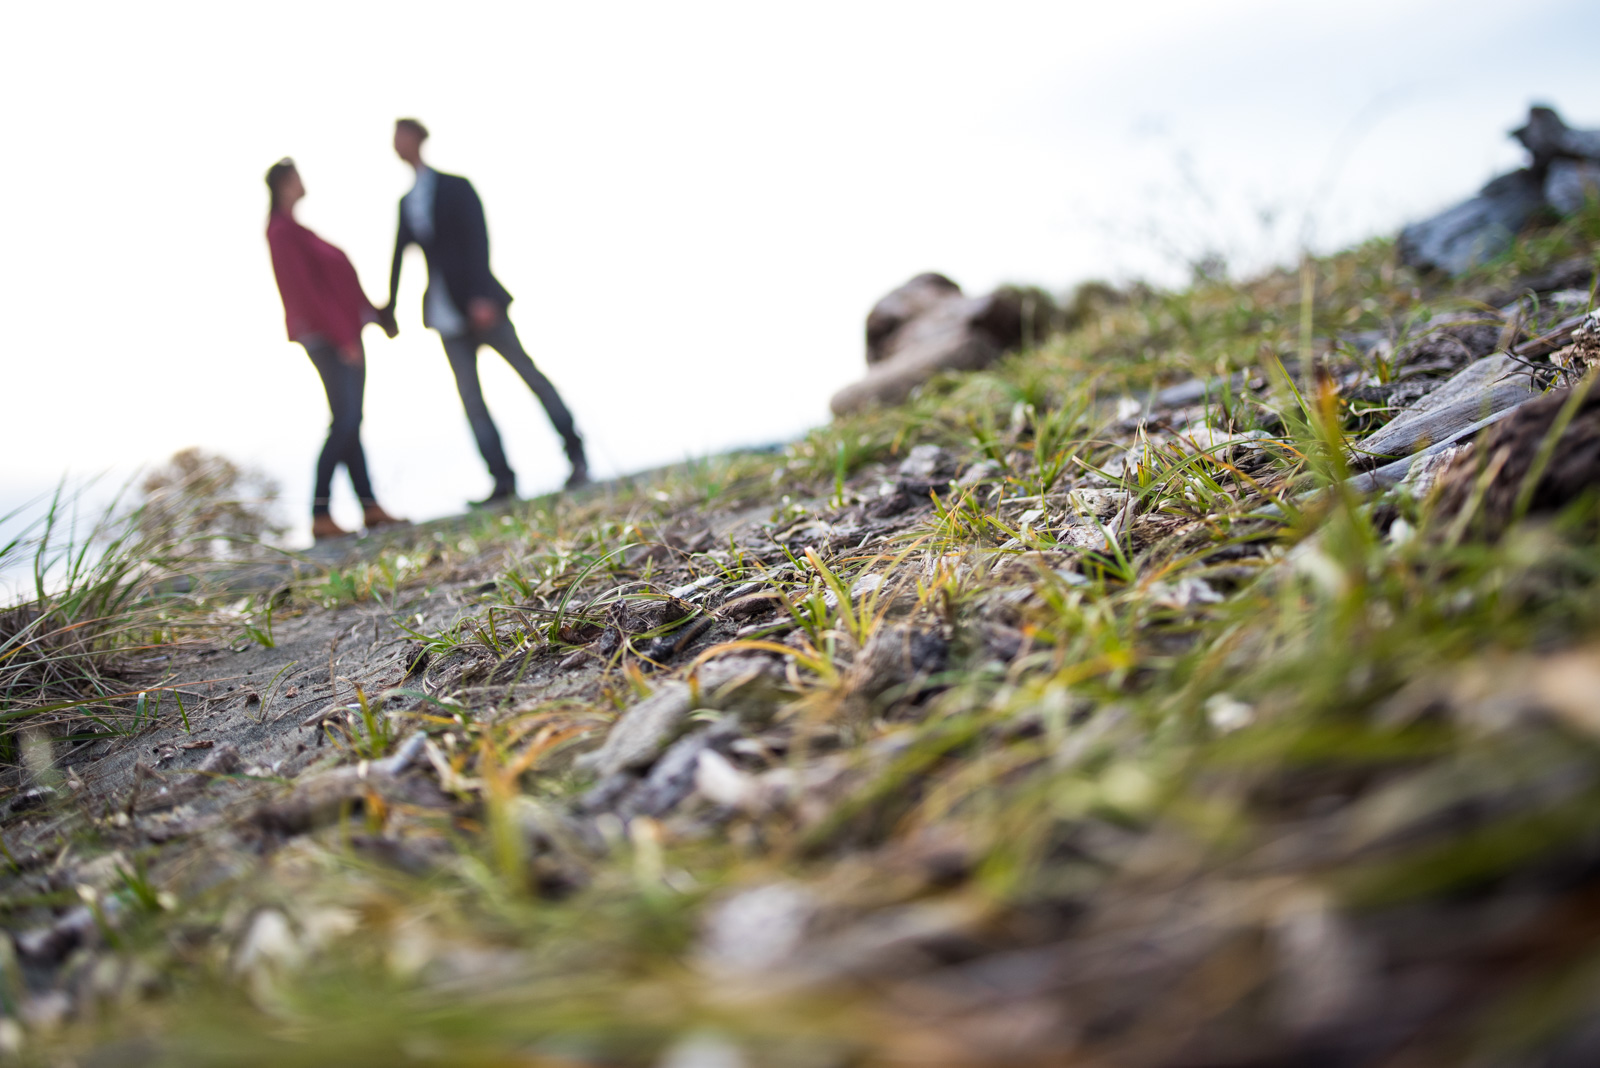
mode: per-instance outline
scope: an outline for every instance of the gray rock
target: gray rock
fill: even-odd
[[[741,735],[737,719],[727,718],[682,737],[665,751],[638,788],[625,798],[618,809],[623,816],[641,815],[655,817],[668,813],[692,793],[695,787],[695,777],[700,757],[706,750],[723,752]]]
[[[915,387],[942,370],[978,370],[994,362],[1005,352],[1022,344],[1023,316],[1020,296],[1003,290],[979,298],[966,298],[955,284],[940,274],[921,274],[880,300],[867,319],[867,377],[837,393],[830,404],[837,416],[876,405],[891,405],[903,401]]]
[[[929,272],[915,277],[880,300],[869,312],[866,323],[866,360],[869,366],[882,362],[888,354],[888,342],[907,323],[930,312],[946,301],[963,296],[959,286],[941,274]]]
[[[689,712],[697,706],[753,716],[767,710],[781,687],[780,674],[775,661],[764,657],[731,657],[710,662],[698,672],[698,702],[689,681],[664,681],[652,694],[626,711],[612,727],[600,749],[579,758],[574,765],[606,777],[631,769],[647,767],[690,725]]]
[[[959,487],[968,487],[999,479],[1003,474],[1003,468],[997,461],[986,459],[975,463],[966,469],[956,483]]]
[[[674,598],[690,603],[694,603],[704,598],[706,592],[713,589],[723,580],[719,574],[710,574],[701,577],[690,583],[670,590],[669,595]]]
[[[615,811],[629,793],[642,781],[637,773],[630,771],[618,771],[605,776],[579,798],[577,805],[579,811],[589,814]]]
[[[523,796],[516,799],[513,811],[513,817],[532,853],[559,853],[593,858],[605,856],[607,844],[593,822],[573,815],[554,805],[544,803],[534,798]]]
[[[560,898],[591,884],[595,862],[605,856],[608,844],[594,820],[567,811],[561,806],[543,803],[527,796],[514,799],[511,809],[512,820],[521,832],[525,850],[527,884],[545,897]]]
[[[874,633],[848,673],[847,680],[851,692],[873,701],[892,690],[908,691],[944,669],[947,663],[949,643],[938,629],[908,624],[884,624]]]
[[[1411,266],[1444,271],[1453,275],[1460,274],[1509,250],[1518,231],[1545,205],[1542,185],[1532,170],[1519,170],[1493,179],[1473,198],[1402,230],[1399,241],[1400,261]]]
[[[63,959],[72,950],[82,945],[95,945],[101,934],[100,920],[90,908],[80,905],[70,909],[49,925],[21,931],[12,936],[16,951],[22,958],[37,963],[55,963]],[[124,908],[120,898],[107,896],[100,900],[101,915],[107,923],[115,925],[119,920]]]
[[[924,482],[936,480],[941,470],[950,466],[950,458],[942,447],[931,444],[922,444],[913,447],[905,459],[899,466],[897,473],[901,479]]]
[[[1512,133],[1532,154],[1531,167],[1498,177],[1485,186],[1477,196],[1401,231],[1399,246],[1401,261],[1412,266],[1460,274],[1508,250],[1517,232],[1547,205],[1566,215],[1578,210],[1584,202],[1585,190],[1593,188],[1594,165],[1600,162],[1600,130],[1577,130],[1569,127],[1552,108],[1537,106],[1531,109],[1527,123]]]
[[[747,1068],[751,1062],[746,1059],[739,1046],[729,1038],[714,1032],[700,1031],[681,1038],[665,1051],[655,1068]]]
[[[1511,134],[1524,145],[1532,155],[1535,169],[1542,169],[1557,159],[1568,158],[1600,160],[1600,130],[1579,130],[1569,127],[1554,110],[1546,106],[1535,106],[1530,109],[1528,122]]]
[[[438,806],[445,799],[429,786],[426,779],[402,778],[405,771],[425,753],[426,735],[420,730],[415,732],[388,758],[333,769],[298,780],[288,795],[256,809],[251,818],[259,827],[270,832],[289,835],[298,834],[335,820],[352,805],[361,805],[370,793],[401,799],[411,804]]]
[[[143,811],[172,807],[193,799],[218,779],[237,770],[242,765],[242,759],[236,747],[227,743],[219,745],[195,768],[188,772],[188,778],[160,788],[153,796],[146,792],[138,796],[138,807]]]
[[[660,684],[652,694],[626,711],[613,726],[601,748],[593,753],[583,755],[575,762],[577,767],[591,769],[603,776],[610,776],[627,769],[649,764],[683,727],[691,709],[691,690],[686,682],[670,681]]]
[[[1543,190],[1546,199],[1550,206],[1563,215],[1571,215],[1581,210],[1589,200],[1600,196],[1600,162],[1592,160],[1559,159],[1552,162],[1547,173]]]
[[[884,585],[886,581],[883,575],[876,573],[867,573],[859,576],[852,584],[848,593],[853,600],[858,600],[880,590]]]
[[[814,893],[798,883],[783,882],[745,890],[715,905],[707,913],[699,947],[700,962],[714,976],[730,978],[750,977],[774,970],[787,963],[800,948],[823,907]]]
[[[60,990],[49,990],[25,996],[19,1007],[18,1016],[29,1028],[46,1033],[60,1028],[70,1017],[73,1009],[73,1000],[69,994]]]

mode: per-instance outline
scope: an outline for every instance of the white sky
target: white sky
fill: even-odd
[[[394,117],[415,114],[431,125],[430,161],[474,180],[488,208],[495,272],[517,298],[512,315],[532,356],[568,398],[601,476],[797,434],[827,419],[827,397],[862,370],[861,320],[877,297],[920,270],[940,269],[975,293],[1012,279],[1062,288],[1089,276],[1180,278],[1182,257],[1214,246],[1247,266],[1290,255],[1302,231],[1324,250],[1387,229],[1460,198],[1521,157],[1505,135],[1533,100],[1553,102],[1574,125],[1600,126],[1599,6],[1591,2],[1372,0],[1290,4],[1257,2],[716,4],[322,3],[12,3],[0,17],[0,73],[7,151],[0,177],[5,239],[0,271],[6,434],[0,513],[48,490],[62,477],[102,476],[91,498],[191,443],[267,469],[284,487],[283,513],[305,532],[313,463],[326,425],[326,402],[304,351],[286,342],[264,241],[266,166],[293,154],[309,189],[300,219],[349,253],[373,297],[385,292],[397,201],[411,177],[388,147]],[[420,326],[421,255],[413,251],[402,284],[399,340],[370,331],[365,441],[379,497],[394,513],[427,519],[489,489],[436,337]],[[557,485],[565,473],[558,442],[532,396],[490,350],[483,350],[484,384],[526,495]],[[356,505],[340,472],[335,515],[353,522]]]

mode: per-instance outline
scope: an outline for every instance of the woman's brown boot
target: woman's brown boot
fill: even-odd
[[[338,526],[329,515],[313,515],[312,533],[314,540],[318,541],[349,536],[350,532]]]
[[[406,524],[408,521],[389,515],[378,503],[365,504],[363,524],[366,529],[370,531],[381,527]]]

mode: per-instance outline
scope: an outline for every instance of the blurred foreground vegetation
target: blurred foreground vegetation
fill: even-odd
[[[137,820],[34,760],[56,799],[5,818],[9,875],[0,917],[16,933],[86,901],[100,922],[95,937],[48,969],[0,945],[0,1045],[41,1064],[863,1065],[892,1064],[1579,1064],[1600,1047],[1600,498],[1525,518],[1492,542],[1403,488],[1375,498],[1335,489],[1350,474],[1343,438],[1393,414],[1340,393],[1329,368],[1384,386],[1408,374],[1393,357],[1443,316],[1517,301],[1525,280],[1600,248],[1600,211],[1588,211],[1457,284],[1412,277],[1382,241],[1245,283],[1203,279],[1187,291],[1086,295],[1065,330],[988,372],[936,379],[902,407],[838,421],[777,454],[736,454],[417,532],[268,596],[177,588],[171,576],[194,573],[194,530],[147,507],[68,578],[0,618],[6,758],[91,733],[141,744],[155,693],[182,688],[139,665],[152,649],[269,647],[288,624],[378,622],[415,656],[482,667],[359,697],[328,731],[335,762],[378,761],[421,727],[438,759],[421,770],[447,805],[428,807],[372,789],[314,827],[272,837],[238,813],[158,841]],[[781,657],[783,684],[754,709],[697,711],[695,725],[735,721],[741,741],[698,767],[693,795],[660,815],[585,810],[594,775],[574,763],[640,697],[723,656]],[[661,642],[695,614],[630,634],[584,686],[554,697],[548,679],[620,615],[683,599],[698,589],[777,591],[769,624],[672,660]],[[1223,446],[1185,444],[1138,422],[1142,391],[1194,377],[1219,380],[1201,403]],[[935,488],[881,517],[914,446],[939,446]],[[939,654],[911,666],[875,658],[892,635],[930,636]],[[769,532],[768,542],[710,537],[720,518],[744,517]],[[293,785],[247,768],[252,805]]]

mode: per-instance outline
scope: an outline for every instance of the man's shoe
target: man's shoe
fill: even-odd
[[[351,533],[338,526],[329,515],[317,515],[313,517],[312,532],[315,541],[346,537]]]
[[[588,474],[586,462],[581,460],[574,462],[569,478],[565,482],[565,490],[570,491],[579,489],[590,484],[591,480]]]
[[[408,521],[388,514],[380,505],[373,503],[365,506],[364,511],[363,525],[369,531],[388,526],[405,525]]]
[[[515,489],[511,486],[496,486],[492,493],[486,498],[479,500],[469,501],[469,506],[474,509],[486,509],[500,507],[510,504],[516,499]]]

